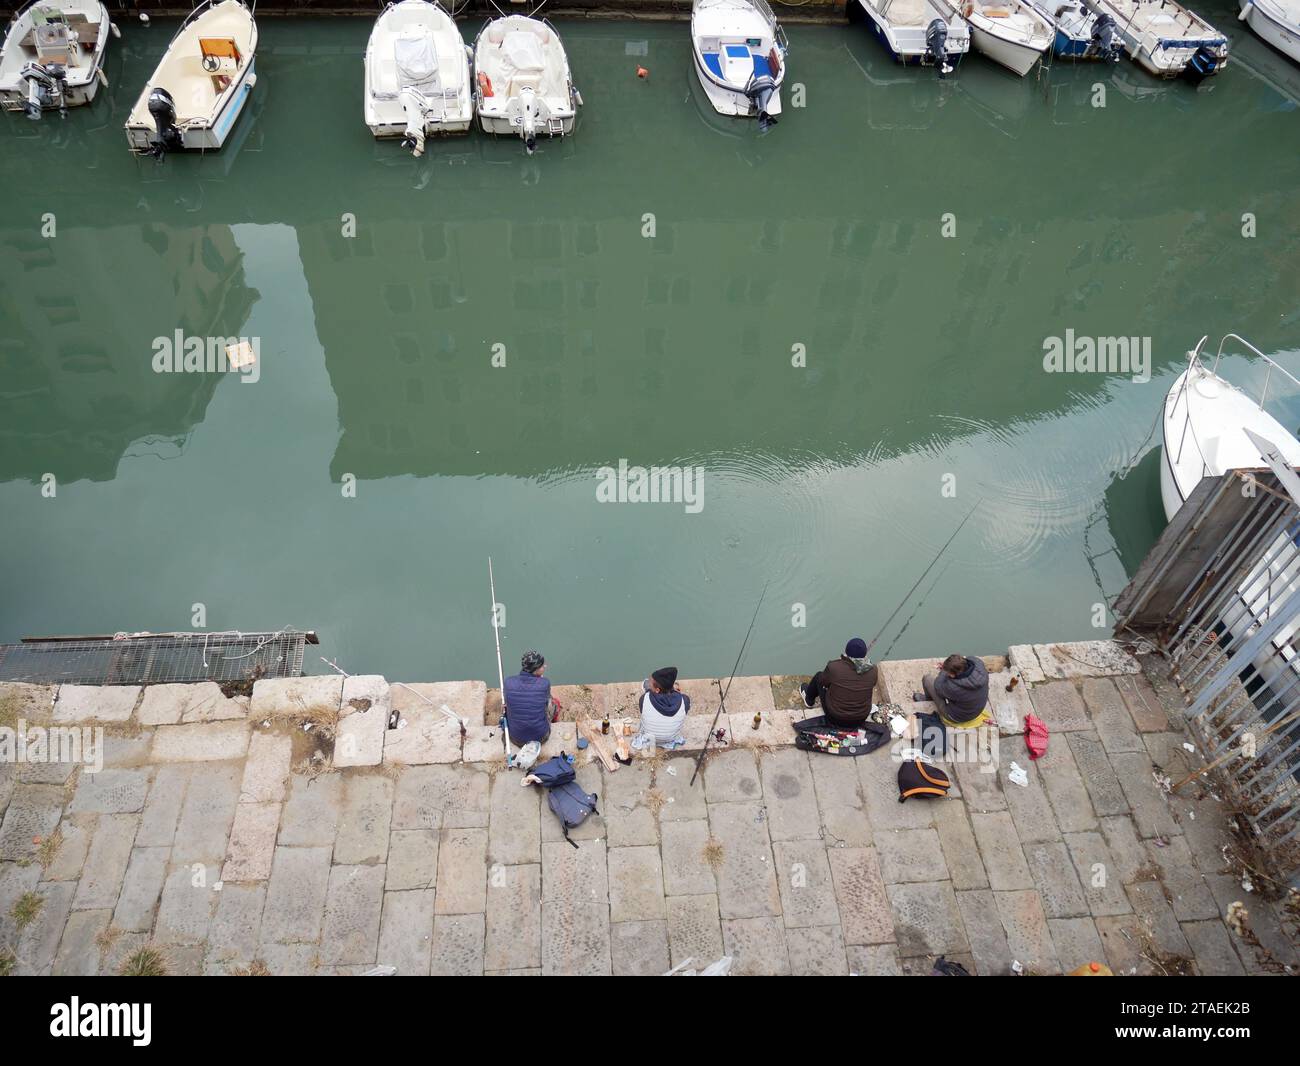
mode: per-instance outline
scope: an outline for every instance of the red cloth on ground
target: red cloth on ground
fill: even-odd
[[[1036,760],[1046,752],[1048,743],[1049,733],[1045,724],[1035,715],[1031,713],[1025,716],[1025,741],[1029,754],[1030,759]]]

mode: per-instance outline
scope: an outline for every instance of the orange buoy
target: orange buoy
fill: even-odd
[[[645,79],[648,78],[649,70],[639,65],[636,69],[636,76],[641,79]]]
[[[1085,964],[1070,972],[1070,976],[1113,976],[1113,972],[1105,965],[1094,961]]]

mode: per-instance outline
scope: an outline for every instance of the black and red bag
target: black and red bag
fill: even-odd
[[[914,796],[946,796],[952,784],[948,774],[939,768],[918,758],[901,764],[898,773],[899,803],[903,803],[908,798]]]

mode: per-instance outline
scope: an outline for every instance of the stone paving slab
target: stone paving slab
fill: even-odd
[[[484,944],[485,938],[483,914],[438,914],[435,907],[431,949],[430,974],[434,976],[480,976],[483,972]]]
[[[485,714],[487,686],[483,681],[470,680],[464,681],[421,683],[396,683],[391,686],[390,697],[392,709],[396,710],[405,718],[418,711],[429,710],[446,721],[446,716],[439,712],[438,708],[445,706],[468,725],[486,725]]]
[[[385,872],[382,865],[349,866],[336,864],[330,868],[320,944],[323,962],[335,965],[372,965],[376,962]]]
[[[540,863],[518,866],[494,866],[489,876],[486,900],[484,965],[487,970],[541,969],[541,936],[542,870]]]
[[[377,675],[354,675],[344,679],[341,695],[341,708],[334,741],[333,762],[336,767],[377,765],[382,761],[391,706],[389,686],[384,678]]]
[[[141,686],[106,686],[60,685],[53,705],[52,719],[57,725],[83,722],[124,723],[130,718],[141,693]]]
[[[665,973],[670,967],[667,924],[665,920],[615,922],[611,924],[610,942],[612,971],[614,976],[656,976]]]
[[[715,894],[669,896],[666,901],[671,964],[676,967],[691,957],[701,966],[718,959],[724,952],[717,898]]]
[[[320,675],[294,678],[257,680],[254,684],[249,715],[255,719],[283,716],[298,720],[329,719],[340,712],[344,678],[336,675]]]
[[[223,761],[242,759],[247,752],[250,736],[247,722],[221,722],[160,726],[153,734],[150,757],[155,763]]]

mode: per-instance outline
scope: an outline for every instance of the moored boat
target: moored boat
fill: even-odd
[[[1079,0],[1033,0],[1036,7],[1051,21],[1055,32],[1052,48],[1054,56],[1078,60],[1092,60],[1106,62],[1117,62],[1123,54],[1123,44],[1112,16],[1091,11]]]
[[[535,150],[538,136],[560,137],[572,134],[581,97],[574,87],[567,56],[558,32],[548,21],[520,15],[509,15],[489,21],[480,32],[474,47],[476,109],[484,132],[520,136],[529,154]]]
[[[969,24],[973,48],[1022,77],[1034,68],[1052,45],[1055,33],[1053,25],[1042,13],[1026,0],[945,0],[949,7],[963,17]]]
[[[1245,22],[1257,36],[1294,61],[1300,64],[1300,0],[1241,0],[1240,20]]]
[[[1197,14],[1173,0],[1083,0],[1087,7],[1097,14],[1107,14],[1113,19],[1127,53],[1144,69],[1158,77],[1177,77],[1183,74],[1192,80],[1199,80],[1219,72],[1228,60],[1228,39]]]
[[[423,154],[426,136],[467,132],[473,121],[473,98],[468,49],[454,20],[439,3],[428,0],[404,0],[386,5],[372,29],[365,58],[364,116],[375,137],[401,137],[403,146],[418,156]]]
[[[785,76],[788,47],[785,36],[766,0],[694,0],[691,21],[692,54],[697,77],[713,108],[720,114],[743,117],[757,117],[761,131],[775,124],[781,111],[781,88]]]
[[[58,109],[63,114],[69,108],[90,103],[105,80],[103,69],[109,37],[119,34],[101,0],[32,0],[13,14],[0,49],[0,109],[24,112],[29,119],[38,120],[44,110]]]
[[[240,0],[204,0],[182,23],[133,107],[125,126],[129,146],[134,152],[157,154],[185,149],[216,150],[224,144],[256,82],[255,61],[258,34],[253,12]]]
[[[970,48],[970,36],[966,22],[941,0],[850,0],[850,10],[865,17],[876,36],[900,63],[935,66],[941,78],[951,72]]]

